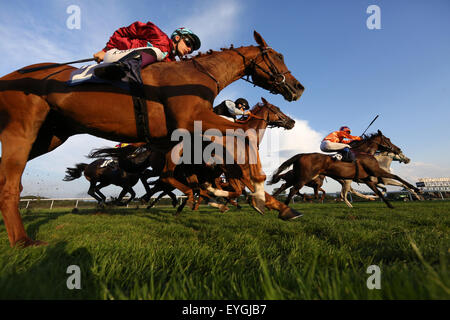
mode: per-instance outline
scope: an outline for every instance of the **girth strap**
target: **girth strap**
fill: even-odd
[[[149,123],[146,100],[143,88],[141,84],[130,80],[130,94],[131,92],[134,108],[135,118],[138,138],[142,141],[149,142],[150,138],[150,134]]]
[[[353,161],[355,165],[355,175],[354,180],[360,179],[359,178],[359,165],[358,167],[359,162],[358,159],[356,159]]]

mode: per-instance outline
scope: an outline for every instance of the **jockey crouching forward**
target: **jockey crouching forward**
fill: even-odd
[[[94,58],[98,63],[103,62],[108,63],[103,67],[97,67],[94,72],[97,77],[108,80],[115,81],[122,79],[126,74],[131,72],[133,77],[138,83],[142,83],[140,75],[140,69],[152,63],[159,61],[176,61],[176,56],[182,57],[200,48],[201,44],[199,37],[190,30],[186,28],[179,28],[174,31],[170,38],[154,24],[151,22],[144,23],[137,21],[127,27],[121,28],[115,31],[104,48],[100,51],[94,54]]]
[[[361,137],[355,136],[350,135],[351,131],[349,127],[345,126],[342,126],[339,131],[335,131],[331,133],[324,138],[321,143],[320,148],[323,152],[338,152],[342,157],[335,157],[335,159],[340,160],[342,159],[343,161],[352,162],[356,159],[354,154],[350,149],[349,142],[356,140],[361,140]]]
[[[239,98],[234,102],[230,100],[225,100],[217,106],[212,109],[217,114],[233,122],[237,121],[236,120],[237,116],[242,115],[242,116],[250,114],[248,101],[243,98]]]

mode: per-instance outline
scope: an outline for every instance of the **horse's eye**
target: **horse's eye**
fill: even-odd
[[[279,60],[283,61],[284,59],[283,55],[282,54],[278,54],[277,56]]]

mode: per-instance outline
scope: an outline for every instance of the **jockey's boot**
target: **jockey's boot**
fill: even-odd
[[[127,69],[128,71],[128,66],[120,62],[114,62],[114,63],[103,66],[98,66],[100,67],[95,68],[94,72],[95,76],[100,78],[103,79],[113,81],[118,81],[122,79],[126,74]]]
[[[346,147],[341,151],[342,157],[343,155],[342,161],[347,162],[354,162],[356,159],[354,153],[349,149],[351,148]]]

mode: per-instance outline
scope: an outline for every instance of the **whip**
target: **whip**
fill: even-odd
[[[27,73],[38,71],[40,70],[52,68],[65,65],[78,63],[94,61],[96,59],[94,58],[91,58],[87,59],[83,59],[69,62],[61,63],[57,63],[49,65],[31,68],[23,69],[18,70],[18,72],[22,74]]]
[[[369,125],[364,131],[361,135],[361,136],[364,135],[364,134],[368,129],[375,121],[379,116],[380,115],[376,115],[376,116]]]

